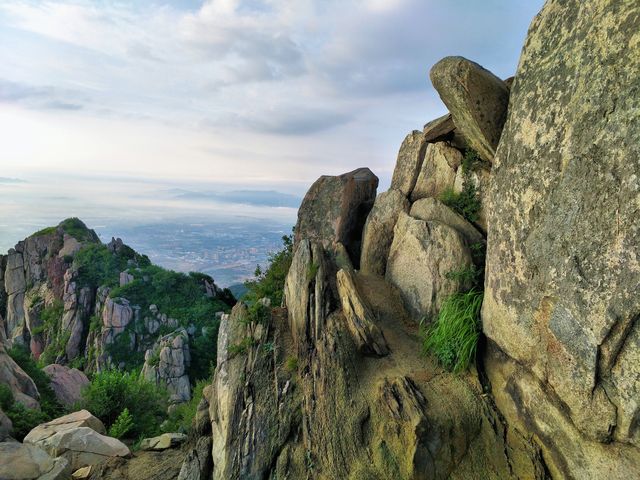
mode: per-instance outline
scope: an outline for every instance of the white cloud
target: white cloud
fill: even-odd
[[[10,148],[15,158],[32,165],[77,168],[83,155],[98,158],[104,168],[129,168],[136,157],[139,171],[149,168],[164,175],[204,174],[213,164],[219,174],[269,179],[310,180],[319,174],[368,165],[388,175],[404,133],[420,126],[443,109],[428,82],[428,68],[445,54],[464,54],[505,76],[513,72],[528,23],[542,2],[486,1],[435,2],[423,0],[211,0],[191,10],[176,3],[70,0],[0,1],[0,101],[14,105],[11,115],[24,115],[26,124],[39,117],[33,128],[50,148],[34,151],[14,140]],[[53,140],[51,122],[69,133],[67,146]],[[46,122],[34,110],[46,111]],[[82,142],[82,150],[74,149],[74,142]]]

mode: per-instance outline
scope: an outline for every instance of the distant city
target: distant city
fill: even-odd
[[[301,198],[298,194],[237,186],[233,188],[217,185],[153,181],[144,179],[79,177],[35,175],[27,179],[0,177],[0,253],[5,253],[19,241],[44,227],[56,225],[63,219],[74,216],[80,218],[106,242],[117,236],[137,251],[148,256],[155,264],[178,271],[200,271],[211,275],[219,286],[224,287],[240,284],[253,277],[256,265],[266,265],[269,254],[282,248],[282,236],[290,234]]]
[[[282,224],[278,225],[255,221],[244,224],[233,223],[197,224],[163,223],[131,226],[116,228],[118,236],[134,249],[149,256],[151,261],[166,268],[178,271],[199,271],[211,275],[219,286],[225,287],[242,283],[253,276],[257,264],[266,265],[269,253],[282,249],[282,236],[291,233],[291,226]],[[103,243],[108,241],[112,238],[106,234],[106,228],[95,228]]]

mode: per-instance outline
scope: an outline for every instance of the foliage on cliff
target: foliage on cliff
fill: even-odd
[[[268,265],[264,270],[259,266],[256,267],[255,274],[255,279],[244,282],[247,288],[247,292],[244,297],[248,303],[253,303],[258,300],[265,297],[271,300],[272,305],[280,305],[283,299],[284,283],[291,264],[293,252],[293,239],[292,235],[286,235],[282,237],[283,247],[281,250],[269,254]]]

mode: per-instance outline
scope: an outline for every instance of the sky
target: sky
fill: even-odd
[[[542,6],[543,0],[222,0],[40,1],[0,1],[0,176],[21,179],[43,178],[55,187],[60,178],[143,179],[147,181],[224,185],[231,189],[247,188],[268,189],[301,195],[319,175],[341,173],[366,165],[380,177],[382,190],[387,187],[403,136],[446,111],[428,79],[429,67],[446,55],[463,55],[505,78],[514,74],[529,23]]]

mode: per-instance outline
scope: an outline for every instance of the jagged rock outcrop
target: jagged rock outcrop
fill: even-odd
[[[346,271],[341,269],[337,273],[337,279],[338,291],[342,304],[342,308],[349,332],[351,333],[353,341],[361,352],[381,356],[387,355],[390,351],[383,332],[376,325],[376,318],[371,308],[359,293],[355,284],[352,272]]]
[[[450,146],[446,142],[428,143],[425,153],[415,185],[411,192],[410,197],[412,202],[424,198],[432,197],[437,198],[448,189],[453,190],[455,185],[456,175],[462,164],[463,158],[462,153],[457,149]]]
[[[313,184],[305,196],[299,210],[295,238],[296,245],[303,239],[313,240],[321,243],[324,248],[330,248],[335,243],[341,243],[349,253],[353,261],[359,262],[362,230],[367,215],[374,203],[378,182],[378,178],[367,168],[360,168],[339,176],[322,176]]]
[[[414,188],[423,162],[425,153],[427,146],[425,136],[422,132],[415,130],[406,136],[400,148],[397,159],[396,166],[393,173],[391,184],[391,189],[398,190],[404,195],[408,197]]]
[[[291,266],[285,284],[286,310],[274,309],[268,322],[255,323],[242,303],[235,306],[230,317],[223,317],[218,339],[218,362],[212,386],[204,391],[211,426],[213,479],[310,478],[496,478],[543,478],[543,468],[535,448],[517,433],[506,440],[504,427],[490,400],[483,397],[478,377],[459,378],[442,370],[432,359],[421,357],[416,312],[408,313],[403,296],[425,283],[422,268],[431,268],[432,289],[444,292],[443,280],[451,282],[451,292],[457,291],[456,281],[445,279],[447,269],[461,268],[471,262],[466,235],[442,222],[454,217],[457,227],[470,238],[483,237],[450,212],[428,222],[410,217],[405,211],[409,206],[406,196],[396,189],[401,211],[383,219],[396,230],[389,255],[391,268],[402,287],[397,287],[380,275],[355,270],[345,249],[324,240],[322,231],[309,229],[313,223],[302,216],[319,214],[307,205],[299,218],[310,238],[297,237]],[[196,452],[192,449],[182,468],[197,470]],[[425,246],[430,252],[418,256],[403,244]],[[196,423],[203,435],[209,435],[202,426],[205,416],[200,408]],[[414,242],[403,239],[415,224]],[[366,227],[364,243],[366,247],[371,230]],[[440,259],[442,252],[451,254],[445,262]],[[437,310],[430,298],[426,308]],[[402,267],[401,256],[406,255],[406,268]],[[412,286],[404,283],[407,277],[413,278]],[[379,218],[380,212],[373,211],[370,216]],[[414,307],[422,315],[423,305]]]
[[[81,400],[81,394],[82,388],[89,384],[89,380],[83,372],[75,368],[70,368],[66,366],[57,364],[51,364],[44,367],[43,371],[50,377],[51,381],[50,385],[58,401],[63,405],[67,407],[71,407]]]
[[[553,478],[595,478],[620,479],[640,476],[640,405],[640,297],[637,290],[640,283],[640,202],[640,130],[639,126],[640,6],[637,2],[600,0],[592,2],[550,0],[532,23],[511,92],[509,114],[494,162],[490,199],[486,289],[482,318],[489,345],[486,362],[496,401],[510,423],[523,432],[529,432],[541,447]]]
[[[431,81],[451,113],[454,123],[469,144],[485,161],[492,162],[500,137],[506,117],[509,98],[509,89],[503,81],[490,72],[479,65],[462,57],[446,57],[434,65],[430,72]]]
[[[363,272],[384,275],[386,268],[386,262],[393,239],[394,227],[401,212],[408,213],[410,204],[402,191],[391,189],[377,196],[373,207],[367,218],[363,231],[362,252],[360,263],[360,268]]]
[[[178,403],[190,400],[191,396],[191,389],[187,370],[191,360],[187,331],[183,328],[159,338],[155,345],[145,353],[145,361],[141,375],[149,381],[167,388],[171,396],[171,402]]]

